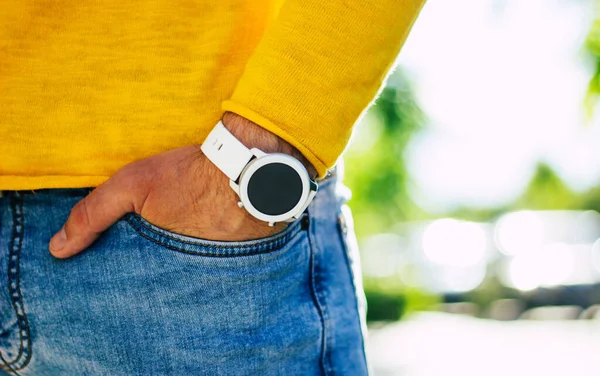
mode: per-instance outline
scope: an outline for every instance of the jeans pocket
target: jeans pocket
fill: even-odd
[[[281,233],[265,239],[246,242],[213,242],[170,233],[145,222],[139,216],[129,215],[109,228],[84,253],[61,261],[39,250],[47,246],[48,227],[59,227],[56,223],[43,222],[45,207],[25,207],[26,221],[22,263],[23,290],[32,335],[19,340],[17,327],[13,331],[12,348],[0,337],[0,352],[14,367],[23,367],[33,348],[35,352],[28,366],[31,374],[58,375],[274,375],[311,375],[318,374],[323,328],[311,289],[311,269],[312,251],[307,231],[302,230],[302,222],[294,223]],[[0,246],[8,231],[0,231]],[[12,310],[6,303],[0,299],[0,307]],[[31,337],[31,346],[26,342]]]
[[[130,213],[123,218],[128,224],[138,235],[155,244],[165,248],[180,252],[202,256],[213,257],[229,257],[248,256],[276,251],[284,246],[301,232],[307,229],[308,219],[306,215],[288,226],[284,231],[268,237],[245,241],[217,241],[204,239],[183,235],[166,230],[151,223],[146,220],[138,214],[134,213]]]

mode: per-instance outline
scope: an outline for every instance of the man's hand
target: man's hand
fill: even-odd
[[[66,258],[81,252],[90,245],[108,228],[126,213],[135,212],[153,224],[176,233],[213,240],[236,241],[260,238],[282,231],[286,225],[280,224],[271,228],[265,223],[249,215],[246,210],[237,207],[238,198],[229,186],[228,178],[201,153],[199,146],[195,145],[176,149],[132,163],[124,167],[107,181],[96,188],[89,195],[74,206],[65,225],[50,241],[50,251],[55,257]],[[253,123],[229,112],[223,119],[225,126],[248,147],[256,147],[266,152],[281,152],[291,154],[300,159],[308,167],[310,176],[315,176],[315,171],[297,150],[278,137]]]

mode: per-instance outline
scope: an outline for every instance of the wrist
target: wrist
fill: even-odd
[[[222,122],[227,129],[241,142],[248,148],[257,148],[267,153],[282,153],[290,155],[299,160],[306,168],[310,177],[314,179],[317,175],[316,169],[312,165],[296,148],[278,136],[253,122],[232,112],[226,112],[223,116]]]

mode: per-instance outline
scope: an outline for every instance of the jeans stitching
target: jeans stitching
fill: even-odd
[[[13,234],[10,248],[8,264],[8,286],[11,299],[17,320],[20,341],[19,352],[13,361],[7,361],[0,353],[0,359],[2,362],[1,369],[11,371],[16,374],[16,371],[25,368],[31,359],[31,346],[30,327],[25,312],[20,284],[20,258],[24,233],[24,227],[23,204],[22,199],[19,193],[15,192],[11,202],[11,206],[13,213]],[[21,362],[22,355],[25,354],[25,360]]]
[[[300,232],[302,228],[300,221],[292,225],[293,227],[288,232],[284,231],[280,237],[265,240],[264,242],[246,246],[230,246],[204,245],[200,243],[189,242],[179,239],[174,238],[150,228],[138,219],[132,216],[128,216],[126,220],[131,227],[140,235],[146,239],[160,246],[176,251],[188,254],[210,257],[236,257],[270,253],[279,249]],[[200,250],[191,250],[175,246],[155,238],[146,232],[150,232],[153,236],[162,237],[180,243],[212,249],[220,251],[222,253],[212,252],[204,252]],[[245,250],[249,251],[243,252]]]
[[[357,289],[355,283],[355,276],[349,258],[349,247],[345,238],[346,235],[342,232],[340,220],[338,220],[338,232],[339,236],[342,246],[343,250],[344,258],[349,274],[352,287],[355,297],[355,307],[358,318],[358,322],[359,330],[361,333],[361,340],[362,344],[363,356],[365,363],[365,367],[367,368],[366,346],[365,342],[364,333],[362,333],[362,326],[358,304],[359,304],[358,298],[358,294]],[[338,218],[344,215],[342,212],[338,213]]]
[[[318,273],[316,265],[316,239],[313,239],[312,231],[312,221],[310,221],[309,228],[308,238],[311,251],[310,265],[311,283],[311,290],[313,301],[317,309],[321,323],[322,331],[321,354],[320,365],[324,375],[328,375],[330,370],[327,364],[328,361],[327,356],[327,338],[326,321],[325,317],[326,315],[324,306],[320,303],[317,288],[318,284]]]
[[[146,223],[147,221],[142,218],[139,214],[131,213],[127,218],[128,222],[135,221],[142,227],[155,234],[159,237],[163,237],[173,241],[185,244],[205,247],[209,248],[238,249],[252,248],[280,240],[279,238],[288,235],[300,221],[290,225],[291,229],[286,229],[280,233],[266,239],[256,241],[256,243],[245,245],[236,246],[212,244],[208,241],[205,242],[199,238],[197,241],[190,241],[174,237],[173,235],[169,235],[167,230],[159,231]]]

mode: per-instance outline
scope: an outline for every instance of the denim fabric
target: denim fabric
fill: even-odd
[[[333,180],[324,183],[304,217],[279,234],[265,239],[242,242],[215,242],[179,235],[154,226],[136,214],[128,214],[110,228],[84,253],[67,260],[54,259],[48,252],[49,239],[64,223],[72,206],[89,193],[90,189],[56,189],[35,191],[4,191],[0,204],[0,373],[16,375],[363,375],[367,373],[363,341],[364,325],[364,303],[354,238],[340,186]]]

